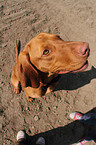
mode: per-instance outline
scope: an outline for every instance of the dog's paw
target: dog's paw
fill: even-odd
[[[32,97],[28,96],[27,99],[28,101],[32,103],[34,101]]]
[[[20,93],[20,89],[18,89],[14,88],[14,92],[16,92],[16,94]]]

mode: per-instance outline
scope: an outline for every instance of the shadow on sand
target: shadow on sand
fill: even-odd
[[[92,79],[96,79],[96,67],[95,69],[93,65],[91,69],[92,70],[76,73],[70,73],[62,75],[61,74],[61,79],[60,77],[59,82],[54,91],[61,90],[74,90],[79,88],[87,84],[89,84]]]
[[[96,131],[96,125],[92,125],[84,124],[79,121],[74,121],[68,124],[68,125],[56,128],[42,133],[38,134],[35,135],[31,137],[32,136],[28,137],[29,143],[29,145],[35,145],[36,141],[39,138],[37,137],[41,137],[41,136],[45,138],[46,142],[46,145],[69,145],[73,144],[77,142],[84,137],[86,133],[90,130],[90,131],[95,129]],[[96,107],[94,108],[88,112],[86,113],[96,113]]]

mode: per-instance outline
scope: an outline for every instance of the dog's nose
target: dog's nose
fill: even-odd
[[[80,48],[80,50],[79,51],[82,56],[87,56],[89,52],[89,44],[86,42],[84,42]]]

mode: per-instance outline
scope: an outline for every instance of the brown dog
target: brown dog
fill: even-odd
[[[70,72],[74,72],[83,71],[87,66],[87,61],[86,61],[89,54],[89,47],[88,43],[84,42],[76,42],[64,41],[56,35],[47,33],[40,33],[40,34],[33,38],[25,47],[22,53],[21,51],[18,57],[17,61],[13,69],[11,78],[11,82],[13,85],[16,92],[17,93],[19,93],[20,89],[20,85],[23,87],[28,101],[32,102],[33,98],[38,98],[52,91],[55,87],[57,83],[58,78],[58,74],[61,74]],[[16,49],[18,49],[17,46],[16,44]],[[18,55],[18,50],[17,53]]]

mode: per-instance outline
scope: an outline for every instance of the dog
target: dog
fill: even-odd
[[[58,75],[61,74],[73,72],[84,71],[88,65],[88,63],[87,59],[89,55],[89,44],[86,42],[81,42],[65,41],[61,39],[58,35],[47,33],[40,33],[29,41],[26,45],[23,51],[18,54],[18,51],[17,44],[15,41],[16,49],[16,63],[13,69],[11,77],[11,82],[14,87],[15,92],[19,94],[21,86],[23,87],[28,101],[32,102],[34,98],[38,98],[52,91],[56,87],[59,77]]]

